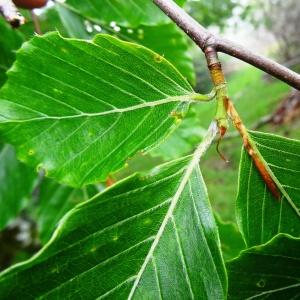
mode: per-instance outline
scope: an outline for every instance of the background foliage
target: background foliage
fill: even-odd
[[[84,2],[68,0],[37,11],[43,36],[35,36],[35,28],[28,11],[22,10],[28,22],[19,29],[13,29],[0,18],[0,85],[4,85],[0,92],[1,147],[0,160],[0,268],[5,269],[17,262],[24,261],[0,274],[0,299],[38,296],[44,298],[84,295],[86,299],[98,297],[159,297],[166,299],[183,296],[205,299],[224,299],[227,293],[229,299],[276,297],[291,299],[299,296],[299,202],[300,145],[299,122],[300,96],[283,83],[270,78],[252,67],[238,66],[224,58],[224,62],[230,95],[248,128],[269,133],[250,132],[265,162],[270,169],[283,195],[280,203],[276,201],[268,190],[246,152],[242,148],[241,140],[232,129],[220,147],[231,162],[227,165],[219,158],[213,145],[201,162],[201,170],[191,162],[191,157],[177,159],[194,152],[214,115],[214,102],[190,105],[169,99],[194,95],[193,89],[197,92],[209,92],[211,86],[202,55],[182,32],[149,1],[147,5],[142,1],[118,1],[116,5],[92,0]],[[275,57],[297,70],[299,66],[297,47],[299,40],[293,32],[297,26],[299,5],[287,0],[285,5],[296,9],[285,9],[280,1],[263,1],[264,10],[260,10],[262,1],[239,4],[235,1],[187,1],[178,1],[195,18],[204,25],[225,33],[231,23],[247,21],[277,37],[276,47],[270,49]],[[112,114],[100,116],[109,109],[125,109],[120,121]],[[105,145],[94,143],[101,133],[106,135]],[[147,102],[168,101],[162,105],[147,107]],[[116,131],[109,131],[115,121],[119,126]],[[288,30],[281,31],[289,19]],[[71,165],[64,163],[73,157]],[[18,277],[19,289],[14,288]],[[181,289],[170,290],[175,285]],[[187,166],[193,166],[189,174]]]

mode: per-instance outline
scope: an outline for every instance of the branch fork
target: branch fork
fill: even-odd
[[[153,2],[183,30],[203,51],[211,45],[217,52],[222,52],[246,62],[254,66],[297,89],[300,90],[300,75],[297,73],[279,64],[272,60],[251,51],[233,42],[213,34],[197,22],[173,1],[171,0],[153,0]]]
[[[300,75],[271,60],[256,54],[230,41],[226,40],[214,35],[208,31],[198,23],[175,3],[171,0],[152,0],[158,6],[199,46],[204,53],[206,58],[207,64],[216,93],[216,98],[217,104],[215,116],[215,120],[219,130],[220,136],[217,145],[217,150],[221,157],[226,160],[222,153],[219,150],[219,144],[226,132],[229,126],[228,118],[229,117],[240,134],[242,138],[244,146],[269,189],[276,199],[280,199],[281,193],[271,175],[266,164],[257,147],[243,123],[239,115],[229,97],[225,78],[217,52],[223,52],[247,62],[256,67],[300,90]]]

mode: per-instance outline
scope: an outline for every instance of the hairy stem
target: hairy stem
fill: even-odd
[[[281,194],[268,169],[265,162],[258,149],[255,143],[252,139],[242,121],[232,102],[229,99],[228,104],[228,113],[236,128],[242,137],[244,146],[262,177],[267,186],[276,199],[280,199]]]
[[[211,33],[196,21],[182,9],[172,0],[154,0],[152,1],[181,28],[186,34],[190,36],[195,43],[204,51],[208,46],[212,46],[216,51],[225,53],[231,56],[235,57],[252,65],[277,78],[285,82],[296,89],[300,90],[300,75],[297,73],[279,64],[272,60],[258,54],[256,54],[249,50],[233,42],[215,35]]]

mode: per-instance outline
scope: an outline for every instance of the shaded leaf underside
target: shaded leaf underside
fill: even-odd
[[[143,177],[136,175],[118,184],[104,193],[72,210],[64,219],[51,240],[36,257],[5,272],[0,277],[0,299],[17,298],[28,299],[37,297],[50,299],[60,297],[94,299],[142,299],[224,299],[226,292],[226,281],[217,231],[210,208],[206,189],[198,166],[190,157],[163,166],[148,175]],[[18,279],[18,289],[14,287]]]
[[[143,47],[124,42],[107,35],[98,35],[92,42],[61,38],[58,34],[53,33],[42,37],[35,37],[18,51],[17,61],[8,73],[9,79],[0,92],[0,133],[4,138],[17,147],[19,159],[29,164],[45,170],[47,175],[61,182],[76,186],[103,180],[112,172],[123,166],[126,160],[140,150],[146,150],[160,141],[175,125],[174,112],[180,115],[186,111],[188,103],[193,92],[187,81],[162,57]]]
[[[237,201],[237,208],[239,221],[247,243],[250,246],[265,243],[278,233],[287,233],[297,237],[300,236],[300,217],[299,213],[300,203],[300,142],[278,136],[256,132],[251,132],[251,136],[255,142],[267,166],[271,171],[276,182],[282,194],[281,201],[275,199],[263,181],[253,162],[243,149],[240,170],[240,174],[239,191]]]
[[[43,245],[44,244],[49,241],[49,240],[60,220],[66,213],[78,204],[89,199],[93,196],[98,192],[96,186],[87,186],[81,189],[75,189],[65,185],[61,185],[50,179],[44,178],[38,188],[38,205],[34,212],[34,219],[36,220],[38,233],[39,235],[39,239]]]
[[[286,300],[299,299],[300,295],[300,240],[284,234],[280,234],[266,244],[245,250],[237,259],[227,263],[227,268],[229,280],[229,284],[228,299],[284,299]]]

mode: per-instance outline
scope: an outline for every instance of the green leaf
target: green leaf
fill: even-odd
[[[131,1],[123,0],[117,0],[113,1],[109,0],[104,0],[100,1],[96,0],[83,1],[71,0],[67,0],[62,4],[70,9],[97,23],[107,23],[114,22],[118,25],[130,27],[136,27],[140,25],[158,25],[168,23],[171,21],[152,1],[138,0]],[[186,0],[177,0],[177,2],[182,5]]]
[[[193,106],[188,112],[184,119],[180,119],[180,115],[177,120],[179,125],[177,129],[162,142],[159,146],[149,152],[153,157],[162,157],[166,161],[180,157],[191,153],[197,146],[204,136],[205,132],[205,128],[201,127],[201,120],[198,119],[196,114],[193,109],[193,108],[197,106]]]
[[[0,153],[0,224],[0,230],[4,228],[12,219],[16,218],[21,209],[25,206],[28,200],[33,189],[36,177],[35,173],[29,168],[18,161],[17,161],[14,149],[10,145],[5,145],[2,149]]]
[[[238,229],[236,224],[232,222],[223,222],[217,215],[215,218],[217,224],[221,242],[221,247],[223,255],[225,261],[232,259],[238,256],[240,252],[244,249],[245,249],[245,244],[241,234]]]
[[[206,189],[200,171],[197,159],[188,157],[162,166],[143,176],[135,175],[119,183],[100,195],[76,207],[63,219],[49,243],[35,257],[4,272],[0,277],[0,299],[55,298],[122,299],[224,299],[226,294],[226,275],[221,255],[218,234],[209,203]]]
[[[227,267],[229,283],[228,299],[292,299],[298,299],[300,295],[300,240],[284,234],[279,234],[268,243],[245,250],[237,259],[227,263]]]
[[[4,83],[6,79],[6,75],[5,73],[9,68],[11,66],[15,59],[15,50],[17,50],[22,45],[23,39],[22,37],[16,30],[12,29],[10,25],[1,17],[0,20],[0,33],[1,31],[0,38],[0,86]]]
[[[81,189],[74,189],[70,187],[63,185],[57,184],[55,181],[45,178],[39,187],[38,204],[36,211],[34,213],[34,218],[37,223],[37,227],[39,234],[39,238],[43,245],[49,240],[60,220],[66,213],[78,204],[82,202],[87,200],[96,194],[98,191],[95,186],[88,186]]]
[[[143,45],[163,56],[167,59],[188,79],[190,83],[195,84],[195,74],[193,62],[190,52],[190,46],[186,35],[173,23],[156,26],[140,26],[136,28],[128,28],[120,26],[117,26],[118,30],[108,24],[100,23],[99,24],[90,22],[67,8],[63,5],[56,4],[61,20],[68,32],[69,36],[74,38],[91,39],[99,30],[103,33],[111,34],[123,40]]]
[[[239,189],[237,201],[237,216],[247,244],[249,246],[261,244],[269,240],[278,233],[287,233],[297,237],[300,237],[300,220],[299,216],[300,199],[299,195],[300,187],[300,142],[295,140],[289,139],[274,135],[255,132],[250,132],[252,138],[255,142],[265,163],[283,196],[279,200],[275,199],[267,187],[248,154],[243,150],[240,166],[239,185]]]
[[[92,42],[62,38],[56,32],[42,37],[36,37],[24,45],[18,53],[16,62],[8,73],[9,79],[0,92],[0,133],[8,141],[17,146],[19,159],[33,166],[45,169],[47,175],[67,184],[78,186],[105,180],[108,174],[122,167],[127,158],[139,151],[145,151],[155,145],[177,125],[175,115],[183,115],[195,94],[189,84],[170,63],[157,54],[141,46],[121,41],[108,35],[98,35]]]
[[[174,23],[170,23],[172,24],[168,24],[157,26],[141,26],[136,29],[131,33],[126,30],[126,32],[121,32],[120,38],[127,40],[131,42],[135,42],[147,47],[163,56],[173,64],[189,81],[193,86],[195,83],[195,73],[192,56],[190,50],[190,46],[186,36]]]

